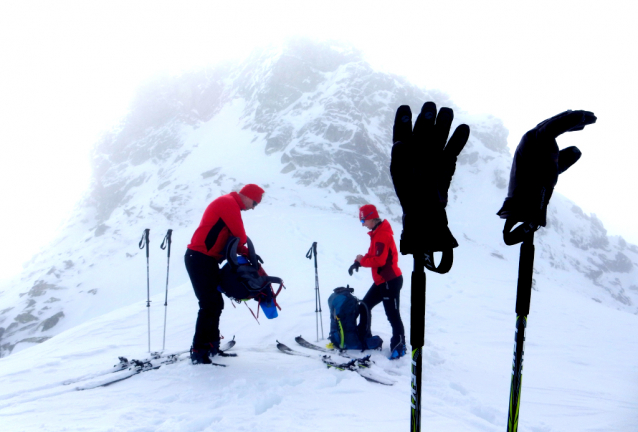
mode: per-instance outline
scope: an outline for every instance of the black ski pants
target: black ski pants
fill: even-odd
[[[400,314],[400,293],[403,283],[403,275],[379,285],[373,284],[370,288],[361,302],[360,309],[360,318],[358,329],[360,337],[369,331],[371,323],[371,310],[382,301],[387,318],[391,325],[393,335],[390,344],[391,351],[400,343],[405,343],[404,326]],[[361,308],[367,308],[369,311],[361,310]]]
[[[224,302],[221,293],[217,288],[219,284],[219,264],[215,259],[203,253],[187,249],[184,259],[187,271],[196,296],[199,302],[199,308],[193,340],[193,348],[198,349],[210,349],[210,343],[219,341],[220,337],[219,332],[219,324],[220,316],[224,306]]]

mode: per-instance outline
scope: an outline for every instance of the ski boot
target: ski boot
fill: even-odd
[[[191,347],[190,351],[190,355],[191,361],[193,365],[200,364],[211,364],[210,355],[210,350],[206,348],[197,348]]]
[[[405,356],[406,352],[406,347],[404,346],[406,345],[401,342],[393,349],[391,354],[389,358],[391,360],[395,360]]]

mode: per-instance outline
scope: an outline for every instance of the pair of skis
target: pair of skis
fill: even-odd
[[[347,370],[357,373],[369,382],[391,386],[395,382],[377,374],[371,370],[373,363],[369,355],[360,358],[354,357],[342,351],[320,347],[307,341],[303,337],[299,336],[294,339],[298,344],[306,348],[325,353],[319,355],[320,360],[329,368],[333,368],[339,370]],[[282,352],[289,355],[293,355],[311,358],[317,358],[315,356],[297,351],[290,348],[277,340],[277,348]],[[344,362],[339,362],[332,359],[328,354],[335,354],[351,360]]]
[[[68,385],[84,381],[90,379],[94,382],[80,385],[74,390],[87,390],[99,387],[106,387],[125,380],[144,372],[158,369],[163,366],[190,359],[189,351],[180,351],[173,353],[166,354],[158,353],[154,353],[148,358],[140,360],[134,359],[129,360],[125,357],[119,357],[120,363],[113,366],[113,369],[105,373],[92,376],[88,378],[84,377],[78,379],[65,381],[63,384]],[[224,357],[233,357],[237,354],[229,354],[224,352],[230,350],[236,343],[234,339],[225,344],[221,349]],[[211,365],[219,367],[227,367],[227,365],[213,362]]]

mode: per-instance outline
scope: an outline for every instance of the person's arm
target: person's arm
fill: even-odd
[[[388,240],[387,236],[381,236],[378,238],[373,240],[373,254],[368,253],[359,261],[362,267],[370,267],[374,268],[383,266],[386,263],[389,252]]]

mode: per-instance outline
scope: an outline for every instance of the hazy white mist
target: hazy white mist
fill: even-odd
[[[634,2],[614,2],[603,5],[592,2],[537,2],[527,5],[504,2],[406,2],[399,9],[388,2],[320,2],[300,6],[297,1],[243,2],[233,5],[215,2],[123,2],[39,1],[4,5],[0,19],[0,189],[2,238],[0,280],[19,273],[20,265],[47,244],[88,185],[90,174],[89,151],[96,140],[125,114],[135,89],[145,81],[248,55],[255,47],[278,43],[288,37],[300,36],[345,41],[360,49],[375,68],[402,75],[420,86],[439,89],[449,94],[458,106],[471,112],[489,113],[502,119],[509,132],[509,146],[514,149],[521,135],[540,121],[566,109],[584,109],[596,112],[598,123],[584,131],[560,137],[559,146],[577,145],[583,152],[583,159],[559,179],[557,190],[579,204],[586,213],[596,213],[611,234],[619,234],[632,243],[638,243],[638,231],[633,220],[635,206],[632,186],[638,182],[635,166],[635,137],[630,133],[632,106],[638,95],[638,66],[628,50],[638,41],[638,32],[633,22],[638,8]]]

